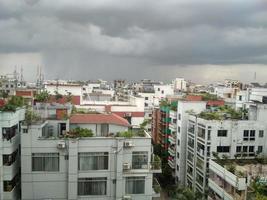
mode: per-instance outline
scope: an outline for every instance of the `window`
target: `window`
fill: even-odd
[[[249,146],[249,152],[254,152],[254,146]]]
[[[160,88],[156,89],[159,91],[160,91]]]
[[[255,141],[255,130],[244,130],[243,135],[243,140],[246,141]]]
[[[107,178],[105,177],[99,177],[95,178],[79,178],[78,181],[78,195],[106,195],[107,185]]]
[[[177,145],[180,146],[180,140],[178,138],[177,142]]]
[[[82,153],[78,153],[78,169],[82,171],[89,170],[107,170],[108,168],[108,152],[80,152]]]
[[[59,153],[32,153],[32,171],[59,171]]]
[[[258,146],[258,147],[257,153],[259,153],[257,154],[262,153],[263,149],[263,146]]]
[[[179,160],[179,152],[177,152],[177,157]]]
[[[144,106],[147,107],[148,107],[148,103],[144,103]]]
[[[179,127],[178,125],[178,133],[180,133],[181,129],[180,125]]]
[[[181,120],[181,114],[179,112],[178,116],[178,120]]]
[[[242,96],[240,95],[239,97],[239,101],[242,101]]]
[[[148,97],[145,97],[145,100],[148,100]]]
[[[230,152],[230,147],[228,146],[217,146],[217,152],[219,153],[226,152],[224,153]]]
[[[144,194],[145,192],[145,177],[126,177],[126,187],[125,185],[126,194]]]
[[[259,137],[264,137],[264,130],[259,130]]]
[[[16,174],[12,180],[8,181],[3,181],[3,190],[6,192],[11,192],[15,186],[19,183],[19,176],[20,178],[19,174]]]
[[[177,171],[179,171],[179,165],[177,165]]]
[[[101,136],[107,136],[109,132],[109,124],[101,124]]]
[[[198,137],[200,137],[204,139],[205,139],[205,128],[199,127],[198,128]]]
[[[218,137],[227,137],[227,130],[218,130],[218,134],[217,132]]]
[[[237,146],[236,148],[236,152],[241,152],[241,146]]]
[[[24,128],[23,129],[23,133],[28,133],[28,129]]]
[[[132,155],[132,168],[135,169],[147,169],[148,165],[148,152],[141,151],[139,152],[133,152]]]
[[[164,94],[164,90],[163,91],[162,89],[161,94]]]
[[[255,138],[255,130],[250,130],[250,140],[253,140],[254,142]]]

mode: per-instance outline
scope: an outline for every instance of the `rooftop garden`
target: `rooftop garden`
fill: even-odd
[[[226,105],[225,106],[221,106],[214,110],[207,110],[202,112],[197,116],[199,117],[208,120],[223,120],[230,119],[241,120],[245,118],[246,112],[245,110],[236,110]]]
[[[15,112],[17,108],[21,107],[25,105],[23,97],[17,96],[12,96],[5,105],[0,108],[0,111],[13,112]]]
[[[47,102],[49,100],[50,96],[49,92],[47,91],[43,91],[38,94],[36,94],[35,99],[37,102]]]
[[[26,125],[30,125],[38,122],[41,120],[41,116],[40,116],[35,112],[33,110],[27,109],[25,115],[25,121]]]
[[[68,138],[72,138],[85,137],[93,137],[93,135],[94,135],[92,130],[90,129],[77,127],[71,130],[67,133],[66,134],[65,136]]]
[[[93,110],[81,108],[78,108],[74,106],[72,108],[72,114],[99,114],[99,112]]]
[[[172,110],[177,111],[177,104],[178,102],[177,101],[169,102],[166,100],[161,100],[160,103],[160,107],[169,107],[171,111]]]
[[[116,136],[117,137],[123,137],[127,138],[138,137],[145,137],[145,133],[143,129],[143,131],[139,130],[134,131],[132,130],[127,130],[129,131],[118,132]]]

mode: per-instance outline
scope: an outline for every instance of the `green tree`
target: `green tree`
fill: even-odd
[[[50,96],[49,92],[47,91],[43,91],[41,92],[35,96],[35,100],[38,102],[47,102],[49,100]]]

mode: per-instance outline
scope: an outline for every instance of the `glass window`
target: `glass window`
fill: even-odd
[[[264,130],[259,130],[259,137],[264,137]]]
[[[226,152],[230,152],[230,146],[217,146],[217,152],[219,153]]]
[[[59,153],[32,153],[32,171],[59,171]]]
[[[254,146],[249,146],[249,152],[254,152]]]
[[[107,178],[105,177],[99,177],[95,178],[79,178],[78,181],[78,195],[106,195],[107,185]]]
[[[262,153],[263,149],[263,146],[258,146],[258,150],[257,153]]]
[[[107,170],[108,168],[108,152],[82,152],[78,154],[78,169],[82,171],[89,170]]]
[[[236,152],[241,152],[241,146],[237,146],[236,148]]]
[[[218,134],[217,132],[218,137],[227,137],[227,130],[218,130]]]
[[[126,186],[125,191],[126,189],[126,194],[144,194],[145,192],[145,177],[126,177]]]
[[[132,155],[132,168],[135,169],[147,169],[148,167],[148,152],[142,151],[138,152],[133,152]]]

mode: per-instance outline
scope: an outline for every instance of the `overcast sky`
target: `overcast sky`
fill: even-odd
[[[0,0],[0,68],[1,74],[13,72],[15,66],[24,68],[24,76],[29,80],[34,80],[38,65],[42,67],[47,79],[57,78],[66,79],[94,79],[101,78],[111,80],[118,78],[135,79],[149,78],[163,80],[168,80],[178,76],[201,82],[206,82],[228,78],[240,79],[248,82],[253,81],[254,72],[257,72],[257,81],[267,83],[267,0],[113,0]]]

